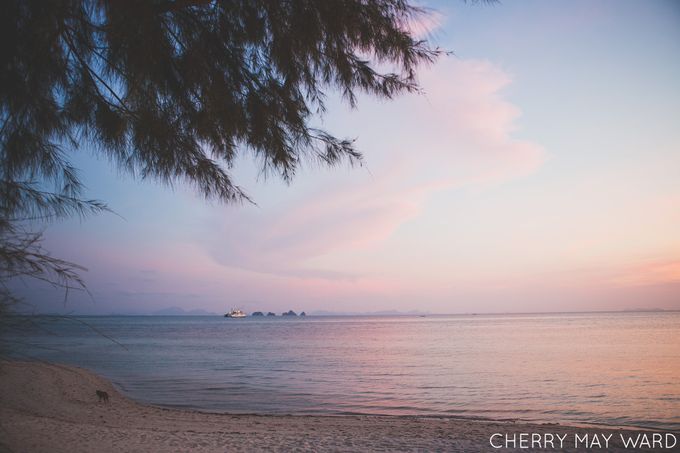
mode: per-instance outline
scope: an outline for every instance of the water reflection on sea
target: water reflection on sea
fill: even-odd
[[[124,345],[124,349],[79,322],[50,320],[41,322],[46,329],[27,330],[17,340],[31,345],[16,348],[17,357],[27,355],[87,367],[113,380],[124,393],[137,400],[162,405],[223,412],[321,414],[372,413],[376,414],[453,416],[645,426],[680,429],[680,313],[599,313],[595,314],[485,315],[476,316],[249,318],[240,320],[217,317],[89,317],[81,319]]]

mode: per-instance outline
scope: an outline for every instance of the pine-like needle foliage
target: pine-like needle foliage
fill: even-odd
[[[169,183],[182,179],[194,185],[206,196],[231,201],[245,197],[226,172],[239,150],[255,154],[265,171],[277,173],[288,181],[306,156],[333,164],[345,158],[356,160],[361,158],[350,140],[336,138],[330,133],[310,126],[310,118],[324,110],[325,89],[337,89],[354,106],[357,90],[388,99],[400,92],[417,90],[414,71],[419,63],[432,61],[440,52],[412,36],[406,25],[422,12],[402,0],[223,0],[3,0],[0,12],[0,114],[3,122],[0,138],[4,180],[15,181],[29,175],[60,180],[77,190],[79,184],[67,160],[68,149],[83,141],[92,144],[123,168],[143,177],[154,177]],[[395,72],[381,73],[374,66],[393,67]]]
[[[248,198],[228,174],[238,153],[250,153],[257,159],[265,173],[279,174],[287,182],[308,158],[332,165],[344,160],[355,162],[362,158],[351,141],[311,126],[312,119],[325,111],[324,101],[327,90],[337,90],[354,107],[359,92],[383,98],[418,90],[415,73],[418,64],[432,62],[441,52],[413,36],[408,27],[423,11],[401,0],[4,0],[0,1],[0,218],[3,270],[17,264],[8,261],[12,248],[35,244],[37,239],[11,223],[33,218],[43,219],[104,209],[100,203],[80,200],[81,184],[68,156],[80,143],[88,145],[134,176],[154,178],[169,184],[186,181],[205,196],[229,202]]]

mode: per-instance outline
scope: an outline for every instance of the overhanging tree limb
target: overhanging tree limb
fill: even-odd
[[[362,156],[352,140],[312,126],[313,120],[325,111],[325,92],[338,91],[354,108],[359,93],[389,99],[403,92],[418,91],[416,68],[433,61],[444,52],[413,36],[408,24],[425,12],[403,0],[97,0],[5,0],[0,3],[0,184],[0,240],[6,244],[19,227],[18,219],[44,219],[106,208],[98,202],[80,200],[83,187],[69,159],[74,148],[83,143],[133,175],[157,179],[165,183],[188,182],[206,197],[228,202],[250,201],[229,173],[239,150],[260,160],[263,171],[290,181],[301,163],[314,158],[329,165],[361,162]],[[59,268],[56,261],[47,261],[47,267],[26,268],[30,275]]]

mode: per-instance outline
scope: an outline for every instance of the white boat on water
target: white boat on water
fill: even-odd
[[[244,318],[248,315],[246,313],[239,309],[230,309],[232,310],[224,315],[225,317],[234,318]]]

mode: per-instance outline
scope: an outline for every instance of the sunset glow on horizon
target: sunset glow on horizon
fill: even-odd
[[[534,312],[646,309],[680,309],[680,28],[680,6],[674,2],[575,2],[557,4],[552,2],[509,2],[491,6],[444,2],[427,2],[437,12],[421,25],[436,44],[455,53],[418,73],[424,95],[405,95],[387,103],[361,97],[355,111],[329,95],[328,114],[318,121],[339,136],[354,138],[366,161],[362,167],[326,168],[310,164],[288,185],[274,178],[263,178],[247,152],[233,171],[234,178],[258,204],[225,206],[203,200],[187,187],[169,188],[119,175],[107,161],[94,159],[84,145],[74,160],[88,189],[87,197],[104,200],[120,217],[108,214],[54,225],[46,231],[47,250],[89,268],[84,278],[95,299],[73,292],[64,306],[63,296],[46,287],[17,288],[43,312],[63,311],[89,314],[144,313],[172,306],[221,312],[235,305],[247,311],[368,312],[389,310],[449,313]]]

